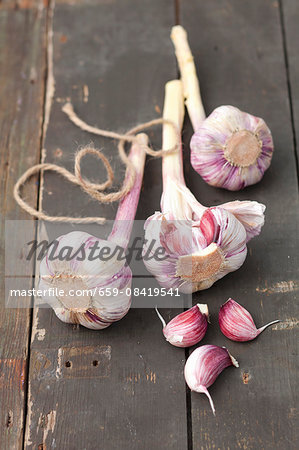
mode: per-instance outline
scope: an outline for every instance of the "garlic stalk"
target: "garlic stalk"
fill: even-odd
[[[128,157],[132,162],[136,171],[135,183],[130,192],[120,202],[112,230],[108,240],[103,240],[84,232],[76,231],[61,236],[56,239],[57,246],[53,252],[48,251],[41,263],[39,288],[45,292],[43,298],[54,310],[58,318],[64,322],[80,324],[91,329],[103,329],[124,317],[130,308],[132,272],[126,262],[124,252],[128,245],[139,198],[142,182],[145,158],[144,146],[148,142],[146,134],[137,135],[138,142],[133,144]],[[54,288],[56,295],[51,296]]]
[[[247,310],[234,300],[230,298],[227,302],[222,305],[219,312],[219,322],[220,328],[223,334],[228,338],[234,341],[244,342],[249,341],[254,339],[269,326],[278,322],[281,320],[276,320],[269,323],[258,329],[257,329],[255,324],[251,315]]]
[[[245,228],[237,218],[223,207],[206,208],[198,202],[185,184],[183,173],[181,148],[180,152],[164,156],[162,161],[163,171],[163,192],[161,200],[161,211],[148,218],[145,224],[145,238],[144,253],[154,256],[144,260],[146,267],[156,278],[161,285],[166,288],[177,288],[182,292],[189,293],[208,288],[216,281],[228,273],[237,270],[243,263],[246,257],[247,251],[246,243],[247,237]],[[184,110],[182,84],[179,80],[166,83],[163,117],[175,123],[181,133]],[[176,139],[173,128],[164,123],[163,130],[163,148],[169,148]],[[160,259],[154,257],[155,253],[162,247],[165,253],[164,258]]]
[[[221,106],[217,108],[205,119],[204,110],[201,99],[198,80],[192,54],[188,43],[186,30],[180,26],[175,26],[172,30],[171,37],[174,44],[177,58],[179,65],[184,88],[184,94],[189,115],[193,126],[194,132],[190,145],[191,151],[191,163],[193,167],[208,184],[234,191],[256,183],[261,180],[265,171],[270,165],[274,147],[271,132],[264,120],[244,112],[233,106]]]
[[[186,382],[191,390],[199,393],[203,393],[208,397],[214,416],[215,414],[215,409],[213,401],[209,393],[207,388],[213,384],[220,373],[227,367],[232,366],[239,367],[238,363],[232,355],[231,356],[226,348],[213,345],[203,345],[194,350],[189,357],[185,365],[184,373]]]
[[[163,333],[167,341],[171,344],[177,347],[189,347],[196,344],[202,340],[206,333],[209,317],[207,304],[197,304],[188,310],[179,314],[166,325],[165,321],[157,309],[156,311],[163,325]]]

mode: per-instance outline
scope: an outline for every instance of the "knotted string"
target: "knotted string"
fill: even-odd
[[[14,197],[19,206],[29,214],[39,219],[51,222],[56,222],[79,223],[83,224],[92,223],[103,223],[107,220],[103,217],[81,217],[59,216],[51,216],[30,206],[21,196],[21,189],[32,176],[42,171],[53,171],[59,174],[65,178],[70,182],[81,187],[88,195],[102,203],[109,203],[121,200],[129,193],[134,184],[136,175],[134,166],[128,157],[125,151],[125,142],[136,143],[140,146],[141,145],[136,136],[137,133],[143,130],[148,129],[159,124],[167,124],[171,126],[175,129],[177,137],[177,143],[172,149],[166,149],[154,150],[146,144],[142,145],[144,151],[149,155],[156,157],[161,157],[179,150],[180,139],[179,132],[175,124],[171,121],[161,118],[155,119],[141,124],[131,129],[127,133],[123,134],[101,129],[88,125],[77,116],[71,104],[67,102],[62,109],[73,123],[83,130],[94,134],[118,140],[118,151],[120,158],[126,167],[126,175],[121,189],[115,192],[105,194],[102,191],[111,186],[114,178],[114,172],[107,158],[100,150],[90,147],[85,147],[77,152],[75,158],[74,173],[71,172],[64,168],[55,164],[43,163],[35,165],[28,169],[18,180],[14,187]],[[83,178],[81,172],[81,159],[88,154],[91,154],[102,160],[107,173],[107,177],[106,181],[100,184],[93,183]]]

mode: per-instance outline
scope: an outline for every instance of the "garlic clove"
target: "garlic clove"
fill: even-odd
[[[223,334],[228,338],[234,341],[244,342],[249,341],[254,339],[263,331],[269,326],[275,323],[280,322],[280,320],[276,320],[269,323],[258,329],[257,329],[255,324],[251,315],[245,308],[235,301],[230,298],[221,307],[219,313],[219,322],[220,328]]]
[[[209,185],[235,191],[259,182],[270,165],[274,148],[271,132],[264,120],[241,111],[237,108],[232,106],[220,106],[211,113],[195,131],[190,143],[191,151],[191,163],[194,168]]]
[[[187,310],[179,314],[166,325],[164,320],[156,307],[156,311],[163,325],[163,333],[167,341],[171,344],[177,347],[189,347],[196,344],[202,340],[206,332],[209,318],[208,309],[206,304],[198,304]]]
[[[260,234],[262,226],[264,225],[265,218],[264,214],[266,206],[262,204],[255,201],[237,201],[239,200],[230,202],[221,205],[221,207],[225,209],[231,213],[241,222],[244,227],[246,231],[247,237],[247,242],[256,236]]]
[[[203,393],[208,397],[214,416],[215,414],[215,409],[213,401],[207,389],[213,384],[220,373],[227,367],[232,366],[239,367],[239,365],[235,358],[231,356],[226,348],[213,345],[203,345],[194,350],[186,361],[184,372],[186,383],[192,391]]]

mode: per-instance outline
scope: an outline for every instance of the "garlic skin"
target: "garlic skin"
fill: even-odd
[[[265,171],[270,165],[274,148],[271,132],[264,120],[244,112],[233,106],[221,106],[217,108],[206,118],[200,93],[199,82],[197,75],[192,53],[189,46],[187,34],[182,26],[178,25],[172,28],[171,36],[174,46],[183,84],[185,101],[194,131],[190,144],[191,152],[191,163],[193,167],[207,183],[213,186],[235,191],[256,183],[261,180]]]
[[[193,346],[202,340],[206,333],[209,317],[207,304],[197,304],[188,310],[181,313],[171,320],[167,325],[156,307],[156,311],[163,325],[163,333],[167,341],[174,346],[183,348]]]
[[[226,303],[221,306],[219,313],[219,325],[222,332],[225,336],[231,340],[235,341],[242,342],[250,341],[254,339],[269,326],[278,322],[281,320],[276,320],[269,323],[258,329],[257,329],[252,317],[250,313],[243,307],[233,299],[229,298]]]
[[[98,330],[106,328],[126,315],[131,305],[131,291],[132,271],[126,263],[124,252],[129,242],[142,184],[145,156],[143,145],[148,143],[147,135],[143,134],[137,135],[138,142],[133,143],[129,156],[136,170],[135,182],[132,189],[120,202],[112,230],[107,241],[84,232],[76,231],[61,236],[56,239],[58,244],[53,255],[46,254],[41,263],[39,289],[49,292],[43,298],[53,309],[58,318],[64,322],[79,324],[87,328]],[[63,295],[53,296],[50,293],[50,288],[60,289]],[[57,257],[68,250],[67,249],[71,249],[71,257]],[[100,250],[105,248],[106,252],[100,258]],[[92,254],[93,248],[98,250]]]
[[[182,165],[182,156],[181,152],[164,156],[162,161],[163,171],[163,192],[161,200],[161,211],[148,218],[145,224],[145,242],[142,254],[150,254],[151,258],[144,259],[145,266],[156,278],[161,285],[166,288],[177,288],[184,293],[190,293],[209,288],[215,282],[230,272],[237,270],[244,262],[247,252],[246,242],[247,238],[246,230],[242,224],[236,217],[223,207],[206,208],[197,201],[185,184]],[[178,80],[167,82],[166,87],[163,117],[174,122],[181,133],[184,111],[182,83]],[[171,148],[177,139],[173,129],[167,124],[163,125],[163,148]],[[162,260],[154,256],[161,247],[165,253]]]
[[[215,409],[213,401],[209,393],[207,388],[213,384],[220,373],[227,367],[232,366],[239,367],[239,365],[235,358],[231,356],[226,348],[213,345],[203,345],[194,350],[189,357],[185,365],[184,373],[186,382],[191,390],[199,393],[203,393],[208,397],[214,416],[215,414]]]
[[[191,163],[193,167],[209,185],[224,188],[233,191],[239,190],[259,182],[270,165],[274,148],[271,132],[264,120],[241,111],[237,108],[232,106],[220,106],[213,111],[196,130],[190,142],[191,154]]]

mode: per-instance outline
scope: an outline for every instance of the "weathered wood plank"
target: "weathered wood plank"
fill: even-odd
[[[61,323],[49,309],[35,309],[31,352],[29,406],[25,448],[38,448],[99,449],[154,449],[187,449],[185,386],[182,373],[185,357],[184,351],[170,347],[163,339],[160,324],[153,310],[134,309],[120,322],[103,331],[96,332]],[[60,110],[67,97],[71,98],[77,111],[87,122],[111,129],[124,131],[136,124],[160,115],[158,111],[162,109],[165,82],[176,76],[176,67],[168,32],[174,22],[173,2],[144,1],[108,1],[77,2],[71,6],[63,2],[57,3],[54,16],[54,70],[56,89],[45,146],[47,161],[54,161],[72,169],[74,150],[92,141],[108,155],[116,169],[117,181],[121,180],[124,172],[117,160],[114,144],[84,133],[72,125]],[[117,205],[105,207],[87,199],[81,191],[66,185],[54,175],[45,173],[43,208],[54,214],[103,215],[113,219]],[[161,161],[147,161],[143,191],[137,217],[142,220],[158,209],[161,192]],[[100,165],[95,167],[93,160],[86,160],[86,174],[100,181],[104,174]],[[160,132],[152,133],[154,144],[159,145]],[[101,227],[96,231],[101,237]]]
[[[15,203],[12,194],[14,184],[25,169],[39,161],[40,153],[40,138],[43,102],[45,58],[44,40],[46,25],[46,11],[42,2],[34,1],[27,4],[20,3],[18,7],[15,2],[1,2],[0,7],[0,162],[0,208],[1,212],[0,227],[1,250],[0,261],[1,284],[0,289],[0,414],[0,449],[22,449],[24,418],[24,405],[27,377],[28,339],[31,313],[29,308],[16,308],[6,307],[8,299],[5,294],[4,277],[5,219],[21,219],[28,218]],[[24,283],[24,288],[31,288],[33,266],[28,263],[27,272],[28,278]],[[36,205],[37,195],[37,186],[27,192],[27,199]],[[27,226],[33,239],[35,233],[34,222]],[[6,248],[12,250],[13,242]]]
[[[295,358],[297,326],[295,300],[298,288],[298,204],[296,174],[287,86],[280,25],[278,3],[274,1],[251,1],[221,0],[205,2],[192,1],[180,3],[180,23],[187,29],[198,69],[204,103],[207,113],[222,104],[231,104],[251,113],[264,117],[273,132],[276,149],[272,165],[260,183],[239,193],[228,192],[208,187],[190,167],[187,179],[190,187],[197,197],[207,204],[216,204],[235,199],[255,199],[267,205],[266,224],[260,237],[249,243],[249,255],[241,270],[222,279],[208,291],[195,295],[196,299],[209,304],[212,315],[212,324],[209,328],[206,342],[227,346],[240,363],[240,369],[227,369],[210,390],[215,402],[217,417],[212,416],[206,397],[192,393],[192,415],[193,445],[195,449],[222,448],[248,448],[252,449],[295,448]],[[217,316],[220,305],[230,296],[250,310],[259,325],[273,319],[282,319],[282,323],[268,330],[254,342],[245,344],[234,343],[222,336],[217,326]],[[185,137],[185,144],[188,149],[191,128],[189,123]]]
[[[281,22],[285,48],[285,56],[288,73],[287,71],[289,86],[289,94],[291,101],[292,118],[294,131],[294,143],[297,156],[297,166],[298,164],[299,156],[298,152],[299,130],[299,58],[297,45],[299,37],[298,23],[299,21],[299,11],[298,2],[295,0],[280,0],[280,6]]]

